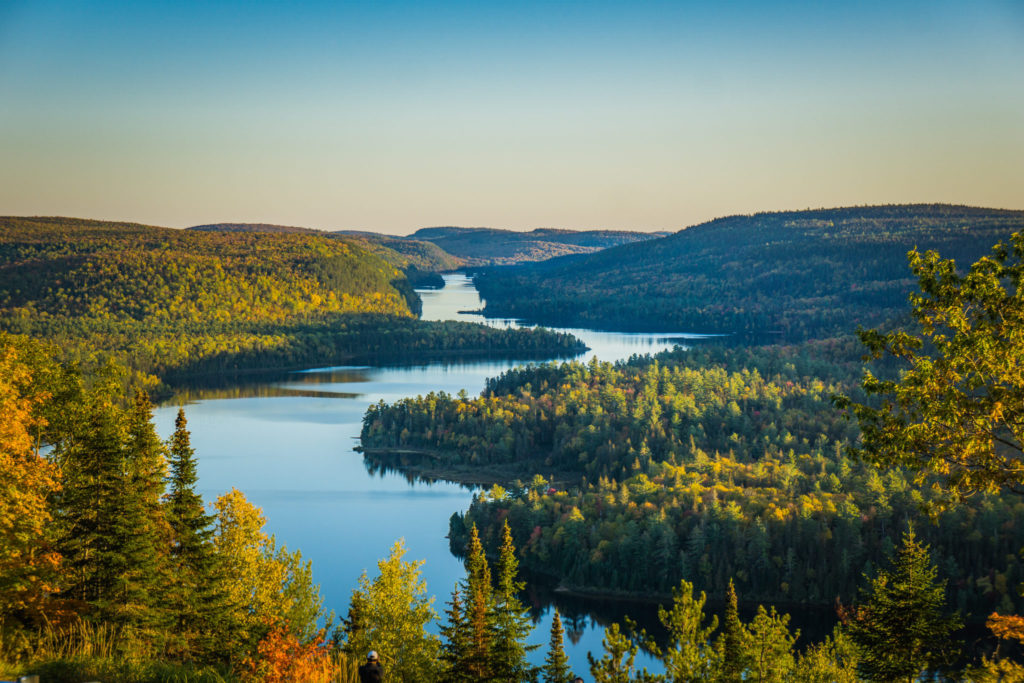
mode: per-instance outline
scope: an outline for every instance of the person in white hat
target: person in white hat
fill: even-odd
[[[378,655],[376,651],[370,651],[367,656],[367,661],[359,667],[358,671],[360,680],[360,683],[381,683],[383,674]]]

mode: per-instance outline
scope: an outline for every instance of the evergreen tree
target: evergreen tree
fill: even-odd
[[[637,673],[634,662],[639,648],[626,633],[622,632],[618,623],[614,623],[605,630],[605,635],[602,641],[604,652],[600,660],[595,660],[591,653],[587,654],[591,674],[595,683],[626,683],[663,681],[665,677],[649,674],[646,668]],[[626,618],[627,630],[635,626]]]
[[[858,683],[857,668],[858,655],[856,647],[841,627],[837,625],[831,638],[827,637],[823,642],[816,643],[806,648],[799,658],[792,676],[793,683]]]
[[[470,674],[465,665],[469,656],[470,640],[467,620],[458,584],[453,591],[452,598],[446,611],[446,623],[441,627],[442,643],[440,659],[442,664],[441,680],[447,683],[470,683],[477,680]]]
[[[91,605],[98,618],[122,623],[115,613],[114,606],[118,603],[119,588],[128,563],[122,549],[123,540],[120,499],[126,488],[123,474],[124,440],[118,413],[109,398],[98,396],[93,392],[85,423],[78,426],[78,432],[57,455],[57,460],[63,464],[65,490],[59,504],[58,513],[61,530],[61,551],[65,558],[64,597]]]
[[[710,645],[712,635],[718,627],[718,619],[713,615],[709,624],[705,626],[704,606],[706,602],[706,596],[702,591],[699,598],[694,598],[692,585],[684,580],[675,591],[672,610],[659,609],[659,619],[669,632],[669,644],[663,658],[666,670],[672,681],[682,682],[715,680],[721,667],[720,653]]]
[[[225,584],[227,579],[215,553],[213,538],[215,517],[205,512],[202,499],[195,491],[197,480],[197,469],[184,411],[179,409],[175,422],[175,430],[168,443],[170,466],[170,489],[165,501],[165,508],[172,535],[171,550],[171,567],[174,577],[168,593],[168,599],[175,621],[174,631],[180,640],[179,645],[185,658],[210,659],[222,639],[217,634],[230,626],[224,615],[230,612]]]
[[[489,680],[492,676],[492,648],[494,640],[493,595],[490,571],[477,529],[473,524],[468,550],[467,567],[467,576],[463,586],[463,593],[466,597],[465,613],[468,638],[468,646],[462,666],[475,680]]]
[[[732,579],[730,579],[726,597],[726,609],[722,626],[722,631],[717,644],[721,659],[722,680],[731,683],[740,683],[743,679],[743,673],[747,666],[748,660],[746,644],[746,631],[738,616],[738,600]]]
[[[509,525],[505,519],[502,535],[502,543],[499,553],[497,584],[493,594],[493,625],[494,633],[491,648],[491,664],[493,676],[498,680],[517,681],[531,681],[536,679],[538,669],[530,665],[526,658],[527,652],[536,649],[537,645],[526,645],[525,641],[532,630],[532,619],[516,595],[524,588],[524,583],[517,581],[518,563]]]
[[[116,502],[119,511],[115,517],[118,540],[125,557],[124,574],[121,581],[122,603],[127,619],[147,631],[152,638],[165,637],[170,615],[162,598],[167,568],[167,553],[170,537],[170,529],[161,505],[161,498],[164,492],[166,472],[166,452],[152,424],[153,407],[146,392],[138,392],[124,417],[125,427],[124,459],[119,474],[121,490]]]
[[[864,602],[857,608],[848,624],[849,634],[861,653],[857,671],[870,681],[916,680],[924,669],[944,665],[954,649],[949,635],[959,627],[959,619],[944,615],[945,597],[944,582],[937,581],[937,568],[931,563],[928,548],[919,543],[911,529],[904,536],[892,569],[880,571],[864,592]]]
[[[568,659],[564,650],[564,630],[557,607],[554,612],[550,634],[549,650],[541,674],[541,680],[545,683],[571,683],[574,677],[568,665]]]
[[[800,632],[792,633],[788,629],[789,615],[779,615],[773,606],[767,611],[763,606],[759,606],[757,614],[747,628],[748,634],[747,648],[749,665],[749,671],[744,680],[759,683],[784,683],[792,679],[795,662],[793,651],[793,644]]]

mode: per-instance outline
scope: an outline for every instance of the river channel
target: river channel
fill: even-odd
[[[169,437],[178,406],[184,404],[199,467],[199,491],[207,502],[236,487],[267,516],[266,530],[290,550],[299,549],[310,560],[326,606],[343,617],[360,573],[376,574],[376,561],[387,556],[393,543],[402,537],[408,550],[406,560],[425,560],[421,571],[440,614],[464,567],[450,552],[446,535],[451,514],[468,508],[473,490],[456,484],[413,482],[396,473],[369,474],[360,454],[355,451],[365,408],[381,400],[388,402],[435,391],[480,393],[486,379],[525,362],[511,359],[432,362],[418,365],[317,368],[294,373],[284,380],[180,396],[157,408],[155,419],[161,437]],[[567,624],[566,648],[574,671],[587,673],[586,651],[600,654],[603,627],[628,611],[648,622],[653,608],[555,595],[541,586],[531,586],[530,597],[537,623],[531,641],[540,645],[531,658],[540,664],[545,656],[554,600]],[[701,335],[626,333],[568,329],[592,348],[578,358],[614,361],[636,354],[655,353]],[[468,312],[483,306],[469,277],[452,273],[443,289],[420,291],[424,320],[467,320],[495,326],[518,325],[514,320],[487,320]]]

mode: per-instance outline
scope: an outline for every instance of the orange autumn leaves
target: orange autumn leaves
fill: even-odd
[[[0,349],[0,613],[19,613],[30,619],[38,619],[43,613],[48,594],[56,589],[55,582],[60,558],[48,542],[46,531],[51,519],[46,500],[48,496],[60,488],[56,467],[38,454],[32,432],[44,424],[32,411],[46,396],[33,392],[31,372],[19,359],[15,347]]]

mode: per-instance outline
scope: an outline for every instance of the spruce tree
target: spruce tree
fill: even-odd
[[[183,409],[179,409],[175,422],[175,430],[168,443],[170,466],[170,489],[165,501],[165,508],[172,535],[171,550],[171,565],[176,579],[168,592],[175,623],[174,629],[183,658],[212,659],[218,640],[216,632],[226,627],[221,616],[228,613],[224,571],[216,556],[213,541],[215,515],[206,514],[201,496],[195,492],[197,468]]]
[[[492,672],[498,680],[519,681],[531,681],[536,679],[538,670],[529,664],[526,657],[527,652],[536,649],[537,645],[526,645],[525,641],[532,630],[532,619],[516,595],[524,588],[524,583],[517,581],[518,567],[512,536],[506,519],[503,528],[502,544],[499,551],[498,574],[497,584],[494,591],[493,614],[494,635],[491,650]]]
[[[721,667],[720,652],[711,645],[711,637],[718,627],[718,619],[713,615],[706,626],[704,608],[707,596],[702,591],[699,597],[694,597],[692,584],[683,580],[674,592],[674,600],[671,610],[659,608],[658,617],[670,636],[663,660],[667,672],[673,681],[713,680]]]
[[[740,683],[743,679],[743,672],[747,667],[746,636],[745,629],[738,616],[738,601],[733,580],[730,579],[726,597],[726,608],[722,625],[722,633],[719,638],[718,647],[721,659],[722,680],[729,683]]]
[[[54,458],[64,466],[65,490],[57,505],[62,551],[66,559],[64,596],[89,604],[91,619],[130,629],[140,638],[154,643],[163,639],[168,622],[161,601],[167,535],[159,503],[162,486],[163,449],[151,423],[151,403],[141,394],[127,412],[115,405],[116,394],[109,384],[100,384],[89,393],[85,420],[59,446]]]
[[[486,680],[492,678],[492,647],[494,639],[493,600],[493,591],[491,583],[491,574],[475,523],[471,530],[467,562],[467,575],[463,588],[466,599],[465,611],[467,624],[468,646],[463,665],[474,680]]]
[[[456,585],[448,608],[445,612],[446,622],[441,628],[442,643],[441,654],[442,670],[440,679],[446,683],[468,683],[477,680],[471,676],[467,669],[466,664],[469,655],[470,643],[468,625],[458,584]]]
[[[122,544],[126,557],[124,588],[124,602],[126,609],[140,609],[134,621],[155,637],[163,637],[169,624],[168,614],[161,597],[166,583],[170,530],[161,504],[167,469],[166,450],[159,438],[152,423],[153,407],[146,392],[138,392],[124,417],[126,424],[124,459],[121,472],[122,487],[120,525],[123,536]]]
[[[848,624],[849,634],[859,650],[858,672],[870,681],[916,680],[923,670],[944,665],[954,650],[950,634],[960,626],[958,619],[944,614],[945,600],[944,582],[939,581],[927,547],[919,543],[911,529],[904,536],[892,569],[880,571],[864,592],[864,602],[857,608]]]
[[[568,659],[564,650],[564,630],[557,607],[554,612],[550,634],[549,650],[541,674],[541,680],[545,683],[571,683],[574,677],[568,665]]]
[[[59,500],[57,515],[61,531],[60,549],[64,557],[64,597],[101,608],[112,601],[121,564],[114,541],[115,502],[121,494],[120,464],[123,459],[123,441],[116,409],[110,402],[93,400],[85,422],[79,425],[76,433],[64,443],[55,458],[62,466],[65,481],[64,494]]]

